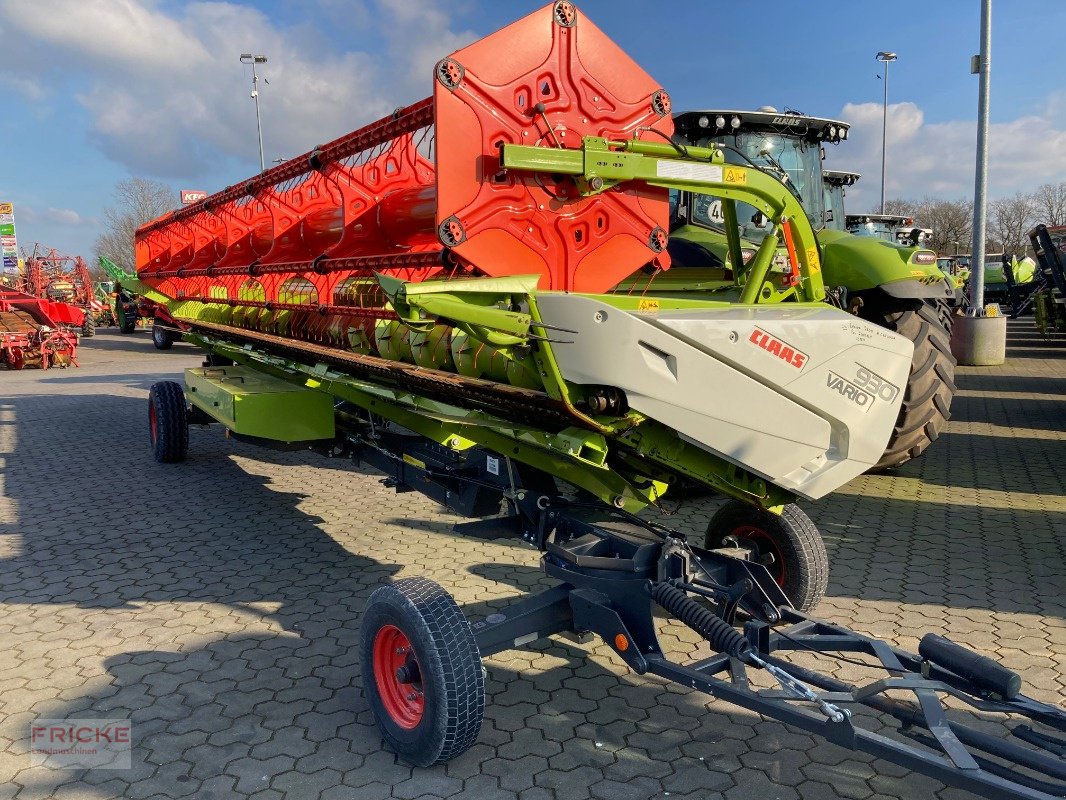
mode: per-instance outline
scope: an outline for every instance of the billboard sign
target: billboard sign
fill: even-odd
[[[19,275],[19,263],[15,228],[13,204],[9,202],[0,202],[0,256],[2,256],[2,264],[0,264],[0,274],[7,275]]]

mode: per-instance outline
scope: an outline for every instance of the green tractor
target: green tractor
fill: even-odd
[[[825,227],[842,231],[847,230],[846,224],[845,197],[847,187],[854,185],[862,175],[860,173],[838,170],[832,170],[824,169],[823,173],[824,215]]]
[[[939,436],[949,418],[953,395],[955,362],[949,347],[950,304],[956,292],[952,280],[937,268],[936,252],[918,245],[851,233],[841,224],[842,210],[828,206],[823,167],[824,145],[847,140],[848,123],[764,107],[757,111],[693,111],[674,116],[678,144],[721,148],[727,162],[756,167],[778,179],[799,200],[816,231],[822,275],[832,301],[840,307],[913,340],[915,347],[911,371],[899,418],[878,469],[892,468],[920,455]],[[742,273],[734,277],[729,252],[741,252],[747,262],[771,228],[765,217],[752,206],[737,204],[734,210],[714,196],[687,191],[673,195],[670,246],[673,268],[689,272],[702,270],[707,279],[694,282],[699,291],[729,296],[741,290]],[[779,282],[788,281],[787,240],[774,261]],[[771,291],[768,283],[760,291],[760,303],[788,298],[784,293]]]

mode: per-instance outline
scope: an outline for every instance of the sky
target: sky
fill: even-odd
[[[118,181],[135,176],[161,180],[176,189],[217,190],[258,172],[258,149],[250,70],[238,60],[241,52],[265,53],[260,94],[266,160],[293,157],[432,93],[431,72],[436,60],[546,4],[527,0],[265,0],[242,2],[180,2],[176,0],[0,0],[0,201],[14,202],[20,247],[37,242],[90,259],[100,220]],[[849,212],[873,211],[879,202],[883,85],[879,49],[898,53],[889,73],[886,196],[959,199],[973,196],[978,78],[970,73],[970,57],[979,51],[980,0],[897,0],[891,4],[853,0],[697,0],[660,4],[622,0],[579,0],[578,7],[672,94],[674,109],[784,107],[852,123],[849,140],[828,150],[826,166],[861,172],[865,177],[848,192]],[[1045,31],[1066,31],[1066,3],[1061,0],[993,0],[989,197],[995,199],[1066,179],[1066,85],[1060,50],[1039,49]]]

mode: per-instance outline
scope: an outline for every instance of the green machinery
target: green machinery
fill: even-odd
[[[954,360],[950,352],[947,303],[955,296],[955,285],[938,268],[934,251],[847,232],[835,207],[828,207],[823,167],[824,145],[847,140],[848,124],[764,107],[758,111],[704,110],[675,115],[678,139],[692,145],[720,148],[727,163],[751,165],[776,178],[801,202],[810,224],[815,228],[822,277],[831,302],[859,316],[905,336],[916,344],[904,401],[894,431],[877,468],[895,467],[921,454],[939,435],[949,418],[954,386]],[[729,216],[717,196],[686,190],[672,199],[671,250],[675,264],[707,277],[702,281],[690,282],[688,289],[728,298],[744,290],[744,271],[732,269],[738,262],[732,251],[747,259],[763,241],[768,229],[765,216],[750,205],[738,204],[734,217]],[[779,251],[774,274],[786,278],[786,249]],[[763,303],[783,299],[780,292],[763,295]]]

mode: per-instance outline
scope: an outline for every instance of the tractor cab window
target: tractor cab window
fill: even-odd
[[[844,186],[840,184],[834,184],[826,183],[824,189],[825,213],[824,224],[826,228],[841,231],[846,230],[844,203]]]
[[[877,220],[868,220],[857,225],[853,225],[848,229],[852,235],[876,238],[889,242],[896,243],[896,226],[889,222]]]
[[[768,133],[744,132],[734,135],[699,141],[700,146],[723,145],[726,162],[748,166],[755,165],[785,183],[798,198],[813,225],[818,229],[824,226],[825,202],[822,179],[821,150],[819,144]],[[737,219],[742,239],[758,245],[772,229],[772,224],[755,208],[745,203],[737,203]],[[694,194],[690,211],[691,223],[721,230],[724,224],[724,216],[720,199],[711,195]]]

